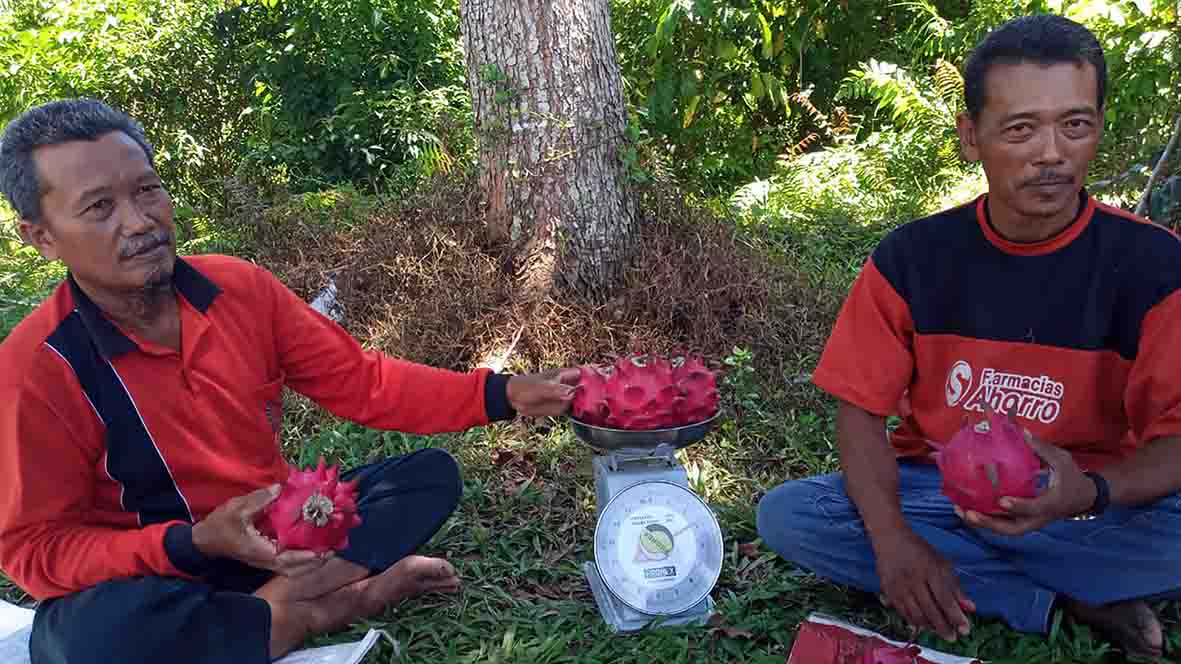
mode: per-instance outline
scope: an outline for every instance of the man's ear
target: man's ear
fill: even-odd
[[[979,161],[980,157],[975,124],[968,113],[965,111],[957,115],[956,122],[956,128],[959,138],[961,155],[966,161],[971,162]]]
[[[40,254],[46,259],[51,261],[59,259],[56,249],[55,239],[45,220],[35,222],[25,219],[21,219],[18,226],[20,235],[25,242],[37,249]]]

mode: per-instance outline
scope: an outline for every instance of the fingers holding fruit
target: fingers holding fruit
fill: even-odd
[[[986,528],[1005,535],[1016,536],[1037,530],[1056,520],[1071,517],[1089,508],[1095,500],[1096,487],[1067,451],[1038,440],[1026,430],[1025,439],[1033,451],[1050,470],[1049,479],[1044,489],[1033,497],[1005,495],[998,500],[1000,514],[984,514],[974,511],[956,508],[961,517],[974,526]]]
[[[194,545],[207,556],[232,558],[253,566],[288,576],[295,576],[315,570],[336,552],[348,547],[348,532],[361,522],[357,509],[356,481],[341,482],[337,466],[326,468],[322,456],[316,469],[304,471],[292,469],[286,481],[227,501],[193,528]]]
[[[954,504],[956,513],[971,525],[986,528],[1005,535],[1021,535],[1038,529],[1053,521],[1074,515],[1087,508],[1094,497],[1093,486],[1068,452],[1038,440],[1027,430],[1017,424],[1012,414],[1004,417],[986,406],[987,422],[966,425],[945,445],[937,444],[936,461],[943,475],[943,491]],[[1044,476],[1050,478],[1044,487],[1041,482]]]
[[[552,369],[542,373],[515,375],[510,378],[506,387],[506,396],[511,406],[518,414],[529,417],[561,416],[567,412],[574,397],[574,388],[571,384],[577,374],[574,369]]]
[[[266,507],[279,493],[279,484],[271,487],[257,490],[252,493],[230,499],[210,513],[207,517],[193,526],[192,535],[194,546],[205,555],[212,558],[232,558],[257,567],[268,567],[266,563],[275,555],[275,544],[262,536],[252,523],[253,517]]]

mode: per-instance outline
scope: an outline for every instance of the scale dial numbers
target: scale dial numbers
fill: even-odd
[[[723,551],[721,531],[715,516],[701,498],[682,486],[666,481],[639,482],[625,489],[610,500],[600,516],[595,529],[594,557],[608,590],[622,602],[638,612],[655,615],[673,615],[690,609],[708,595],[720,575]]]

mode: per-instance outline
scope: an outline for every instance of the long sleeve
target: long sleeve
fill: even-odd
[[[95,523],[93,491],[102,465],[102,429],[89,405],[79,396],[75,409],[56,408],[41,396],[25,389],[0,408],[0,474],[6,479],[0,486],[0,557],[6,575],[37,600],[68,594],[112,578],[146,575],[185,576],[172,562],[165,545],[166,533],[173,523],[161,523],[138,529]],[[171,537],[175,551],[184,551],[182,525]]]
[[[507,400],[506,387],[508,377],[483,369],[467,372],[450,371],[394,358],[373,350],[366,350],[341,326],[313,309],[267,271],[259,269],[260,285],[271,293],[273,332],[280,366],[288,386],[315,401],[334,414],[374,428],[424,434],[460,431],[515,416]]]

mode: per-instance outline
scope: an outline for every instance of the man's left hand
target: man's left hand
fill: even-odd
[[[955,507],[957,514],[971,525],[989,529],[1001,534],[1013,536],[1029,533],[1057,520],[1072,517],[1090,508],[1096,498],[1095,484],[1087,477],[1067,450],[1039,441],[1027,429],[1024,436],[1032,449],[1050,469],[1050,478],[1047,486],[1041,494],[1034,498],[1003,497],[998,501],[1005,514],[988,515]]]
[[[548,370],[540,373],[517,375],[510,377],[506,388],[508,401],[513,409],[520,415],[532,417],[559,416],[565,414],[569,409],[574,396],[574,387],[579,379],[579,370],[574,368]]]

